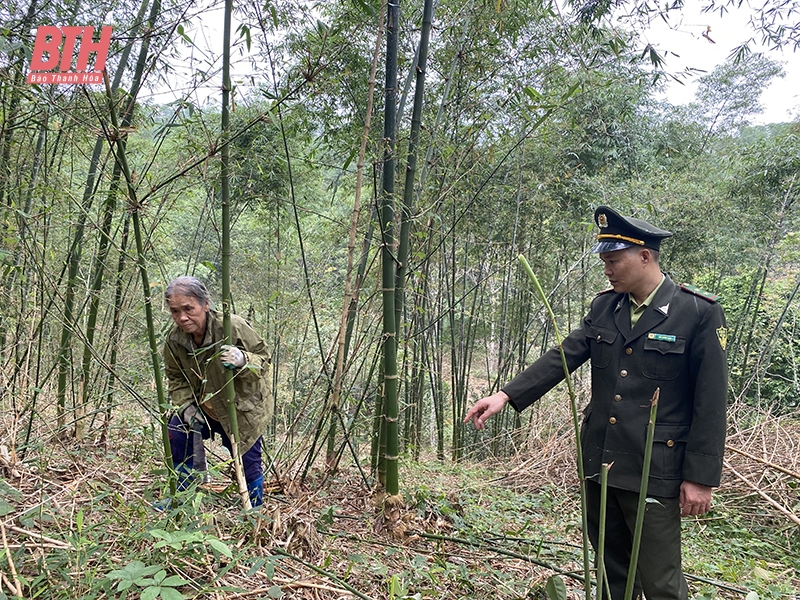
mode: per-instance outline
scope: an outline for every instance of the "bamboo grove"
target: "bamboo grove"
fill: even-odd
[[[515,257],[528,256],[562,330],[573,327],[604,282],[596,259],[590,255],[592,207],[602,203],[653,217],[676,234],[662,260],[673,278],[719,292],[729,317],[730,399],[783,412],[795,410],[800,384],[796,367],[800,241],[797,210],[800,131],[796,122],[754,127],[747,122],[765,85],[782,74],[780,66],[756,54],[745,54],[703,77],[694,104],[676,107],[656,98],[670,67],[629,28],[548,2],[447,0],[382,5],[375,1],[241,3],[231,7],[238,26],[231,34],[230,56],[249,64],[245,75],[228,75],[213,56],[182,79],[176,68],[195,47],[204,6],[160,1],[45,4],[32,0],[28,6],[6,6],[0,82],[0,296],[0,410],[11,424],[6,443],[24,455],[55,438],[109,440],[132,427],[154,432],[166,409],[156,350],[170,321],[161,301],[165,283],[179,274],[194,274],[206,280],[223,306],[243,316],[265,337],[272,351],[276,417],[267,438],[272,469],[302,480],[312,467],[333,470],[343,461],[357,466],[367,482],[381,481],[390,496],[398,493],[397,459],[431,456],[446,462],[524,449],[527,432],[521,416],[505,413],[480,435],[461,424],[467,405],[496,389],[553,343],[553,326]],[[107,87],[26,85],[32,28],[80,13],[82,20],[115,25]],[[208,81],[231,96],[221,103],[198,92]],[[161,102],[165,88],[178,99]]]

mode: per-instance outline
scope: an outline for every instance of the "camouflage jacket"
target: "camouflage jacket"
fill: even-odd
[[[205,339],[199,348],[190,335],[174,325],[168,334],[163,353],[171,403],[182,412],[190,403],[195,402],[200,405],[206,415],[219,421],[230,438],[231,436],[230,422],[224,395],[227,370],[219,359],[220,347],[223,343],[223,319],[221,311],[208,311]],[[271,358],[263,340],[247,323],[244,319],[236,315],[231,315],[232,344],[244,352],[246,363],[244,367],[233,370],[236,407],[240,438],[238,442],[240,454],[244,454],[262,434],[268,425],[274,411],[274,400],[270,392],[271,372]]]

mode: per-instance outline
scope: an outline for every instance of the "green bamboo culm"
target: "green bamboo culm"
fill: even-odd
[[[644,516],[646,508],[647,493],[652,452],[658,404],[660,395],[660,388],[656,388],[651,401],[649,421],[648,425],[643,465],[637,511],[636,521],[632,543],[631,556],[626,586],[625,598],[630,598],[633,590],[643,527]]]
[[[432,28],[433,0],[425,0],[423,8],[422,27],[419,48],[419,53],[415,71],[416,75],[416,83],[409,138],[407,163],[404,184],[401,215],[401,225],[398,250],[398,261],[396,278],[395,307],[395,319],[399,333],[402,320],[404,297],[404,289],[410,250],[410,236],[415,177],[417,168],[419,135],[421,128],[422,111],[424,100],[424,90],[430,34]]]
[[[168,416],[170,408],[165,396],[161,366],[161,360],[156,337],[152,307],[152,298],[146,264],[139,212],[142,208],[139,204],[133,183],[124,147],[117,145],[114,152],[114,157],[124,177],[125,181],[137,252],[137,262],[142,284],[149,345],[158,401],[164,460],[170,474],[169,479],[170,497],[174,498],[177,490],[177,480],[173,463],[168,431]],[[104,77],[109,109],[109,113],[115,137],[119,135],[119,124],[113,99],[113,94],[106,70]]]
[[[230,151],[229,147],[230,127],[229,105],[231,88],[230,63],[232,0],[225,0],[223,43],[221,131],[221,184],[222,272],[222,289],[223,335],[225,344],[232,344],[231,319],[230,260],[231,253],[230,234]],[[239,445],[239,432],[232,370],[226,369],[226,380],[224,391],[231,431],[231,448],[237,486],[243,508],[247,510],[252,508],[245,478]]]
[[[86,178],[77,225],[67,256],[67,275],[66,288],[63,294],[64,306],[61,335],[58,354],[57,405],[57,428],[62,431],[66,424],[66,396],[67,382],[71,367],[70,342],[78,325],[75,305],[83,247],[83,238],[87,219],[94,201],[97,187],[95,182],[103,174],[100,159],[103,146],[106,140],[102,133],[96,138],[89,165],[89,170]],[[128,66],[128,59],[132,45],[128,44],[123,52],[113,80],[109,85],[113,96],[117,91]],[[76,399],[76,438],[81,438],[83,425],[82,419],[85,409],[85,403]],[[88,377],[83,377],[82,382],[85,390],[89,383]],[[131,39],[135,39],[138,28],[138,24],[131,33]],[[140,9],[140,18],[147,3],[145,0]],[[144,44],[149,43],[149,36],[145,36]],[[95,261],[102,264],[102,256]],[[12,108],[6,115],[15,113]],[[117,139],[124,144],[124,138]],[[86,345],[91,346],[91,338]],[[6,129],[10,125],[7,120]],[[135,81],[134,86],[139,84]]]
[[[121,175],[119,164],[115,164],[113,170],[106,199],[103,206],[103,215],[100,226],[97,256],[89,290],[89,302],[82,362],[80,410],[76,406],[75,439],[82,439],[85,423],[81,417],[85,415],[89,400],[91,387],[90,382],[92,352],[94,348],[94,339],[100,304],[100,295],[102,290],[107,259],[111,244],[111,228],[113,216],[117,208],[117,198]],[[156,0],[152,5],[147,24],[142,23],[149,0],[145,0],[141,5],[132,34],[131,40],[135,39],[140,26],[146,26],[148,34],[143,37],[135,67],[129,94],[129,102],[121,117],[121,127],[124,131],[130,126],[133,118],[135,103],[141,84],[150,46],[150,32],[154,31],[156,20],[160,13],[160,1]],[[115,80],[111,86],[113,92],[118,86],[124,68],[118,68]],[[125,153],[126,138],[122,135],[116,142],[119,148],[118,152]],[[127,59],[133,45],[132,41],[125,47],[123,65],[127,63]]]
[[[383,341],[384,353],[383,411],[386,437],[386,443],[383,461],[385,468],[385,491],[391,498],[399,493],[398,461],[399,457],[397,343],[397,325],[395,319],[395,262],[393,254],[394,240],[394,218],[396,118],[397,66],[399,27],[399,1],[388,4],[387,15],[386,70],[384,120],[384,154],[382,180],[382,204],[381,208],[382,246]]]
[[[578,473],[580,485],[580,492],[582,527],[583,562],[585,597],[591,598],[590,555],[589,548],[586,490],[586,482],[583,465],[582,445],[580,439],[580,426],[576,398],[562,344],[562,339],[555,316],[544,291],[525,257],[520,253],[518,259],[531,280],[549,315],[553,325],[557,343],[560,353],[570,400],[577,455]]]
[[[596,564],[597,596],[599,599],[602,595],[603,584],[608,585],[605,570],[604,554],[606,531],[607,503],[608,479],[608,473],[614,462],[610,463],[603,463],[601,467],[600,482],[601,490],[600,495],[599,522],[598,543],[596,553]],[[610,590],[608,590],[607,597],[610,598]]]

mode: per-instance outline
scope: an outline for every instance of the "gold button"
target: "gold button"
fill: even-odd
[[[621,395],[618,394],[614,396],[614,400],[617,402],[621,401],[622,398]]]
[[[596,338],[598,342],[599,341],[602,339],[600,334],[598,334]]]
[[[614,425],[617,421],[615,417],[611,417],[609,420],[609,423],[613,425],[613,423]]]
[[[670,439],[670,440],[667,441],[666,444],[668,447],[673,447],[674,445],[674,441]]]
[[[632,348],[628,347],[625,351],[628,355],[632,354]]]
[[[628,373],[627,370],[622,370],[620,373],[621,377],[627,377]]]

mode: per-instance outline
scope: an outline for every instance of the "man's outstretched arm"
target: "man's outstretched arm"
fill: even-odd
[[[474,404],[467,413],[464,419],[464,423],[472,420],[476,429],[480,430],[484,428],[486,420],[495,414],[501,411],[510,398],[504,391],[501,390],[490,396],[485,397]]]

